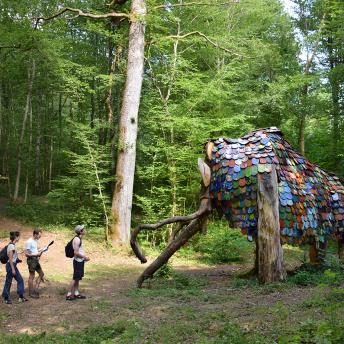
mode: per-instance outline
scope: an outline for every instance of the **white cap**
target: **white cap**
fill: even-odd
[[[80,234],[85,227],[84,225],[77,225],[74,230],[75,230],[76,235],[77,234]]]

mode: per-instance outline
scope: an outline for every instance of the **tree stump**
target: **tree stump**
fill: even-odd
[[[258,235],[257,239],[258,245],[258,278],[260,283],[267,283],[284,280],[286,276],[285,269],[283,263],[283,252],[280,240],[279,209],[278,184],[276,171],[273,165],[271,173],[258,174]]]

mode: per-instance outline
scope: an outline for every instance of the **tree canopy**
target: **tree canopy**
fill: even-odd
[[[288,14],[279,0],[205,1],[167,1],[148,0],[145,19],[145,61],[138,124],[137,152],[134,189],[133,223],[151,221],[166,216],[188,213],[198,201],[199,183],[196,160],[203,154],[202,145],[208,138],[225,137],[239,137],[258,127],[276,126],[282,129],[294,147],[299,147],[303,139],[305,155],[311,160],[343,177],[343,114],[344,9],[340,0],[295,0],[293,13]],[[73,224],[78,218],[92,225],[106,228],[113,219],[110,209],[115,180],[116,159],[120,149],[119,126],[124,84],[126,79],[130,16],[130,1],[47,1],[15,1],[1,0],[0,19],[0,155],[1,193],[22,202],[28,202],[36,196],[46,195],[55,208],[65,212],[56,221]],[[60,12],[66,7],[97,16],[114,13],[122,15],[95,18],[76,11]],[[158,242],[166,238],[153,238]]]

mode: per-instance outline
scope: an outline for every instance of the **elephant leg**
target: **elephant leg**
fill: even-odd
[[[344,243],[342,239],[341,239],[339,240],[338,241],[338,256],[340,260],[344,261]]]
[[[151,278],[156,271],[162,266],[166,264],[170,257],[182,246],[195,234],[200,230],[200,219],[193,219],[189,224],[166,248],[144,271],[138,279],[137,282],[137,287],[141,287],[145,279]]]
[[[318,265],[323,263],[325,259],[326,252],[327,246],[327,241],[323,242],[325,243],[319,243],[319,247],[317,247],[315,242],[311,244],[310,245],[309,254],[310,264],[314,265]]]
[[[316,247],[316,243],[315,242],[311,244],[310,243],[309,250],[309,256],[310,264],[315,265],[319,265],[320,263],[319,259],[318,258],[318,252]]]

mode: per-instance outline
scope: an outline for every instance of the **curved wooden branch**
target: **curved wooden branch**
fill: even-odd
[[[189,222],[203,215],[201,214],[199,209],[198,211],[194,213],[187,216],[177,216],[164,219],[154,224],[141,224],[136,227],[132,232],[131,235],[130,244],[135,254],[141,262],[142,263],[146,263],[147,261],[137,241],[137,237],[140,232],[144,229],[155,230],[165,225],[178,222]]]
[[[46,21],[51,20],[67,12],[77,13],[77,17],[81,16],[82,17],[87,17],[95,19],[101,19],[113,17],[124,17],[130,19],[130,14],[126,13],[121,13],[113,12],[102,14],[97,14],[84,12],[81,10],[76,8],[66,7],[49,17],[39,17],[36,19],[36,23],[35,28],[41,20]]]
[[[194,235],[200,230],[200,218],[195,218],[197,219],[192,220],[188,225],[177,238],[170,243],[166,248],[144,271],[140,276],[137,281],[137,286],[140,288],[145,280],[152,277],[155,272],[162,266],[167,263],[170,257],[182,246]]]
[[[152,277],[155,272],[169,260],[169,258],[195,234],[202,229],[202,224],[204,220],[210,213],[212,209],[211,202],[209,198],[202,198],[201,201],[200,206],[197,212],[188,216],[183,216],[166,219],[161,221],[156,224],[150,225],[141,225],[144,226],[150,226],[147,228],[154,229],[161,227],[163,224],[172,223],[171,219],[180,219],[182,221],[186,219],[190,222],[179,234],[151,264],[146,268],[137,281],[137,286],[141,287],[145,279]],[[133,242],[137,244],[136,239],[139,229],[136,233],[137,227],[135,232],[136,236],[132,236]],[[142,261],[136,252],[135,253],[139,258]],[[142,254],[141,258],[145,258]],[[138,246],[135,247],[139,249]],[[132,246],[134,251],[133,244]]]

